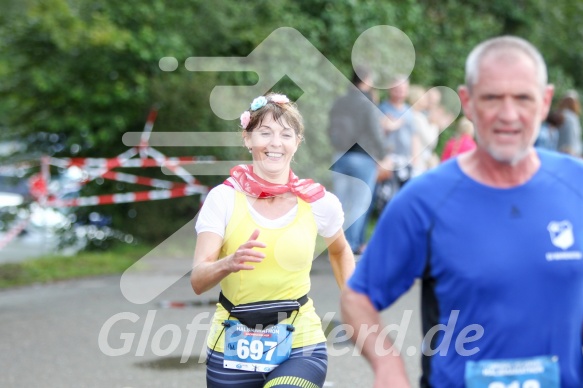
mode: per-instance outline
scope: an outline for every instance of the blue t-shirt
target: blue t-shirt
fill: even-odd
[[[415,122],[412,109],[408,104],[404,104],[402,108],[398,109],[388,101],[384,101],[379,106],[379,108],[382,112],[391,116],[393,120],[403,119],[402,124],[399,129],[391,131],[385,134],[383,141],[386,152],[405,157],[408,161],[412,156],[412,138],[416,132]]]
[[[583,327],[583,163],[573,158],[554,153],[538,150],[542,166],[528,182],[515,188],[499,189],[483,185],[467,177],[454,159],[410,181],[385,209],[364,254],[348,284],[356,292],[366,294],[378,311],[387,307],[410,288],[416,278],[423,279],[422,302],[423,329],[425,338],[434,340],[423,344],[423,372],[422,385],[434,387],[463,387],[465,363],[470,360],[508,359],[550,355],[559,357],[562,387],[583,387],[582,331]],[[442,329],[433,337],[427,337],[438,324],[448,327],[447,336]]]

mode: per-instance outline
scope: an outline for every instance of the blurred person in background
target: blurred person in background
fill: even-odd
[[[434,152],[437,142],[439,134],[439,129],[437,125],[430,122],[426,113],[429,103],[430,97],[425,88],[419,85],[411,85],[409,91],[408,102],[412,109],[413,120],[417,135],[413,145],[413,177],[435,166],[440,162]]]
[[[581,110],[578,95],[575,91],[570,91],[559,101],[559,109],[563,117],[563,123],[559,126],[558,147],[558,151],[577,157],[582,157],[582,135],[580,118]]]
[[[358,66],[354,71],[352,77],[352,85],[346,93],[335,101],[329,113],[329,132],[330,140],[335,152],[331,170],[337,173],[333,175],[334,192],[342,204],[345,214],[345,232],[346,238],[354,254],[361,254],[365,246],[365,233],[372,203],[372,198],[378,173],[376,160],[382,160],[384,156],[381,134],[380,118],[373,99],[372,90],[372,72],[367,66]],[[363,181],[369,189],[371,194],[370,201],[363,193],[362,188],[355,184],[354,178]],[[385,164],[387,172],[390,167]]]
[[[541,125],[539,134],[535,143],[535,147],[543,148],[549,150],[554,151],[558,151],[558,146],[559,128],[563,122],[563,116],[560,111],[555,110],[549,112],[547,118]]]
[[[454,136],[447,141],[444,147],[441,160],[445,161],[453,157],[476,148],[476,144],[474,140],[474,126],[472,122],[465,117],[459,118],[456,128],[456,132]]]
[[[413,156],[418,154],[420,148],[416,125],[414,117],[414,113],[407,101],[409,95],[410,85],[409,79],[404,76],[398,75],[393,78],[393,86],[389,90],[388,97],[380,103],[379,108],[385,116],[382,120],[382,125],[384,132],[384,140],[385,154],[393,160],[393,167],[402,185],[411,177]]]

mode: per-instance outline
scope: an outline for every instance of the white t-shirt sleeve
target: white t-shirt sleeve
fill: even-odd
[[[224,236],[227,224],[232,214],[234,206],[235,190],[231,187],[221,184],[212,189],[208,194],[199,213],[195,227],[197,234],[204,232],[212,232],[224,238]]]
[[[318,229],[318,234],[325,238],[331,237],[337,233],[342,228],[344,221],[344,213],[340,202],[336,196],[333,193],[326,191],[324,197],[312,203],[311,204],[313,213]]]
[[[234,210],[235,194],[235,190],[228,186],[221,184],[212,189],[208,194],[199,213],[195,227],[197,234],[204,232],[212,232],[224,238],[226,227]],[[344,222],[344,215],[342,207],[337,197],[326,190],[324,197],[310,204],[317,226],[318,234],[325,238],[334,236],[341,229]],[[266,227],[283,227],[293,220],[295,216],[295,212],[291,212],[285,217],[275,220],[259,220],[261,224],[268,222]]]

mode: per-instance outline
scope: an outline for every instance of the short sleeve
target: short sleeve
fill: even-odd
[[[401,191],[387,206],[377,224],[374,232],[361,259],[357,264],[355,271],[348,281],[348,286],[353,290],[368,297],[377,310],[380,311],[389,306],[411,287],[416,278],[421,277],[425,268],[427,253],[427,234],[426,223],[415,214],[411,198]],[[404,192],[410,187],[405,186]]]
[[[334,194],[326,191],[324,197],[312,203],[311,204],[312,210],[318,229],[318,234],[325,238],[332,237],[341,229],[344,222],[344,213],[340,202]]]
[[[195,227],[197,234],[204,232],[212,232],[224,237],[227,224],[233,212],[235,195],[235,190],[228,186],[222,184],[212,189],[208,194],[199,213]]]

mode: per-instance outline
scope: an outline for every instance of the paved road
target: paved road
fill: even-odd
[[[4,248],[0,250],[0,264],[28,260],[40,256],[55,253],[57,249],[58,242],[57,238],[47,233],[37,232],[31,233],[22,234],[12,239]],[[5,233],[0,233],[0,241],[2,241],[6,235]]]
[[[108,276],[0,291],[0,387],[205,387],[204,363],[199,362],[204,351],[204,342],[218,290],[212,290],[198,297],[192,292],[187,276],[181,279],[152,302],[140,305],[134,304],[125,299],[120,290],[120,276]],[[362,357],[354,354],[353,347],[337,335],[335,340],[333,328],[339,324],[338,290],[326,258],[319,258],[314,262],[311,294],[318,312],[328,329],[329,367],[326,386],[338,388],[372,387],[371,370]],[[402,325],[399,333],[404,334],[403,346],[407,369],[412,381],[417,381],[419,370],[420,317],[418,305],[419,287],[415,287],[390,309],[382,313],[386,322],[400,323],[412,313],[409,325]],[[157,282],[186,272],[191,264],[189,259],[160,259],[143,271],[143,277],[135,280],[136,286],[145,289]],[[164,308],[169,301],[187,302],[184,308]]]

